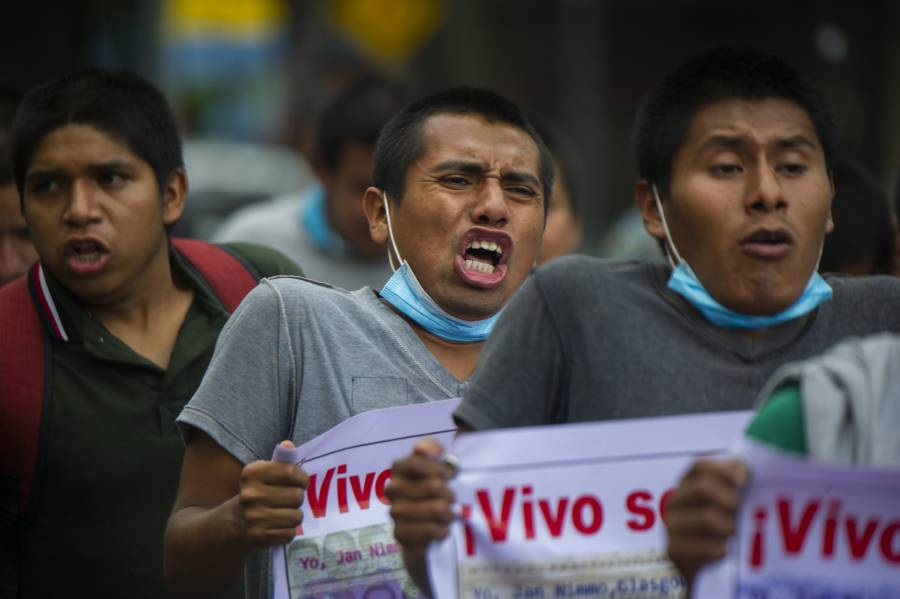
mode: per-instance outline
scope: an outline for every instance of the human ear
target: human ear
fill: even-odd
[[[654,196],[653,187],[651,183],[645,180],[639,180],[635,186],[635,203],[640,213],[646,231],[653,237],[659,240],[665,240],[665,234],[658,206]]]
[[[369,187],[366,190],[362,200],[363,211],[369,224],[370,235],[373,241],[380,244],[386,243],[388,238],[388,230],[387,219],[382,191],[375,187]]]
[[[830,188],[829,201],[829,207],[827,215],[825,231],[826,235],[830,234],[834,229],[834,222],[831,207],[833,200],[835,192],[833,174],[829,172],[828,176]]]
[[[163,221],[166,226],[170,226],[176,223],[180,218],[184,212],[186,196],[188,191],[189,185],[186,171],[180,167],[173,170],[168,179],[162,192],[162,211]]]

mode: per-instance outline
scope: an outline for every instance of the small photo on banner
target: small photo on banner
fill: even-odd
[[[409,455],[419,439],[430,437],[449,447],[457,431],[452,415],[459,403],[459,398],[421,404],[366,411],[351,418],[296,449],[274,448],[273,460],[298,464],[310,477],[302,507],[303,519],[294,539],[287,545],[273,549],[272,556],[274,599],[415,599],[421,595],[404,568],[399,545],[395,541],[385,490],[394,461]]]

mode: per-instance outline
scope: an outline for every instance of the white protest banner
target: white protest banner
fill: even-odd
[[[275,599],[328,598],[367,599],[417,597],[418,593],[403,567],[400,549],[393,537],[393,527],[384,490],[394,461],[410,454],[415,443],[422,437],[432,437],[448,447],[456,433],[452,414],[458,404],[457,399],[368,411],[357,415],[294,450],[276,447],[273,460],[297,463],[311,476],[302,508],[303,520],[292,542],[273,551],[273,582]]]
[[[683,581],[665,557],[665,532],[661,517],[667,497],[687,467],[698,455],[722,454],[744,430],[751,414],[745,411],[699,415],[503,430],[461,435],[451,448],[461,467],[452,483],[460,515],[446,540],[429,548],[429,570],[435,598],[500,599],[566,597],[675,597],[683,592]]]
[[[785,455],[744,439],[736,450],[750,463],[752,475],[738,519],[738,531],[726,559],[702,573],[695,584],[694,597],[707,598],[733,597],[741,599],[824,599],[829,598],[884,599],[900,597],[900,470],[855,467],[814,462]]]

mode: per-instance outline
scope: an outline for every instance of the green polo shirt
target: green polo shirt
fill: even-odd
[[[45,459],[38,480],[40,486],[34,516],[24,530],[20,589],[22,597],[175,597],[163,577],[163,533],[176,493],[184,448],[174,420],[199,385],[213,353],[215,341],[229,314],[201,276],[174,250],[170,261],[175,277],[192,285],[196,295],[179,331],[168,368],[164,369],[139,355],[100,324],[47,272],[47,283],[70,341],[54,341],[50,366],[52,394],[45,429],[47,436]],[[262,276],[301,274],[296,264],[275,251],[249,244],[228,244],[228,249],[245,259]]]

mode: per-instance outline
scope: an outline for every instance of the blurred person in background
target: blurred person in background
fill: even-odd
[[[9,152],[9,133],[20,97],[19,93],[9,88],[0,88],[0,287],[25,273],[38,256],[30,237],[27,225],[22,212],[19,196],[14,183]]]
[[[218,241],[250,241],[273,247],[302,265],[307,276],[346,289],[381,285],[390,274],[383,244],[372,241],[362,206],[362,198],[371,181],[373,147],[381,127],[406,101],[406,92],[400,85],[376,76],[367,76],[353,82],[325,109],[318,123],[313,164],[319,183],[303,191],[240,210],[225,221],[213,238]]]
[[[835,195],[832,205],[832,213],[835,226],[831,234],[826,238],[819,268],[819,272],[838,272],[855,275],[887,274],[891,272],[895,240],[895,232],[887,196],[880,182],[860,165],[845,161],[836,161],[832,171],[835,189]]]
[[[85,70],[39,86],[22,98],[10,135],[13,172],[28,226],[40,259],[27,274],[0,289],[0,515],[0,570],[1,596],[160,598],[174,596],[163,578],[161,541],[166,517],[174,499],[183,448],[174,420],[199,384],[228,315],[262,275],[299,274],[298,268],[273,250],[244,243],[218,247],[205,242],[171,238],[167,230],[182,216],[188,185],[176,123],[163,95],[144,79],[122,71]]]
[[[536,126],[540,134],[554,158],[556,169],[556,178],[552,194],[553,200],[549,208],[541,247],[537,260],[537,266],[553,259],[579,250],[582,242],[582,230],[581,203],[583,199],[582,163],[576,148],[571,142],[559,129],[547,122],[538,122]]]
[[[356,80],[374,74],[375,68],[348,43],[331,32],[309,22],[300,35],[300,46],[294,50],[290,62],[291,68],[287,78],[289,87],[281,143],[299,153],[306,162],[313,162],[316,151],[316,132],[319,119],[325,110],[341,92]]]

